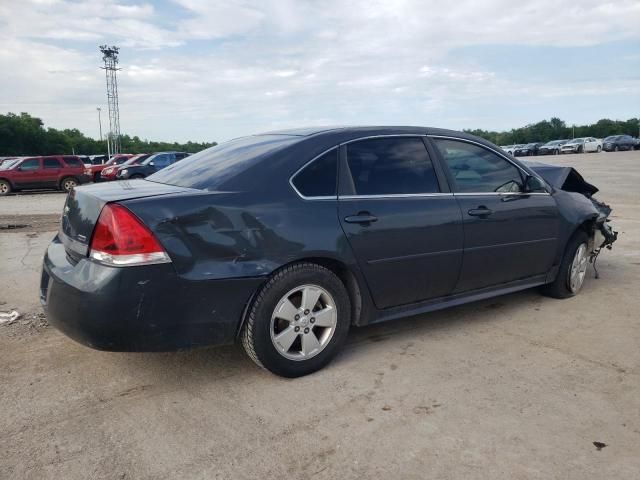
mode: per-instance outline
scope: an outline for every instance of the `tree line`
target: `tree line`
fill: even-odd
[[[80,155],[107,154],[106,140],[101,141],[86,136],[76,128],[60,130],[51,127],[45,128],[42,120],[25,113],[15,114],[0,114],[0,156],[52,155],[57,154],[75,154]],[[137,136],[121,135],[121,151],[128,153],[148,153],[173,150],[194,153],[212,146],[217,142],[190,142],[185,143],[152,141],[141,139]]]
[[[0,114],[0,156],[48,155],[73,153],[86,155],[107,153],[106,142],[87,137],[77,129],[69,129],[59,130],[51,127],[45,128],[42,120],[27,113],[9,113],[5,115]],[[505,145],[535,142],[545,142],[557,139],[566,139],[589,136],[603,138],[610,135],[625,134],[635,136],[639,135],[640,119],[634,118],[624,121],[618,120],[602,119],[593,124],[568,126],[565,121],[555,117],[549,120],[545,120],[507,131],[490,131],[478,129],[464,131],[483,138],[499,145]],[[183,151],[194,153],[217,144],[214,142],[160,142],[141,139],[137,136],[121,135],[122,152],[131,153],[146,153],[171,150]]]
[[[522,127],[500,132],[477,129],[464,131],[466,132],[481,137],[497,145],[522,144],[536,142],[547,142],[553,140],[589,137],[604,138],[611,135],[627,134],[633,136],[639,136],[640,119],[632,118],[624,121],[618,120],[602,119],[593,124],[581,125],[567,125],[566,122],[554,116],[549,120],[545,120]]]

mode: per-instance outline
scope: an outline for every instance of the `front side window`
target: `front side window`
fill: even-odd
[[[440,191],[436,175],[432,163],[422,139],[418,137],[389,137],[363,140],[354,142],[347,145],[347,161],[353,183],[353,190],[356,195],[382,195],[434,193]]]
[[[22,171],[27,171],[36,170],[40,168],[40,161],[37,157],[32,159],[28,159],[22,162],[19,168]]]
[[[55,158],[45,158],[43,162],[43,167],[46,169],[54,169],[61,168],[61,166],[59,160]]]
[[[523,181],[519,169],[507,160],[485,148],[476,145],[461,141],[445,139],[433,139],[453,177],[457,193],[483,193],[496,192],[501,193],[522,192]]]
[[[292,182],[300,194],[306,197],[315,197],[336,196],[336,191],[337,163],[338,153],[337,147],[316,159],[294,176]]]
[[[162,154],[157,156],[152,160],[155,167],[159,168],[163,168],[168,166],[170,163],[170,159],[169,154]]]

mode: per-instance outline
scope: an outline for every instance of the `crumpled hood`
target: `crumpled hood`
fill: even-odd
[[[522,161],[536,173],[540,175],[545,181],[555,188],[567,191],[581,193],[590,198],[593,195],[598,192],[598,188],[587,182],[584,179],[574,168],[570,167],[555,166],[533,161]]]

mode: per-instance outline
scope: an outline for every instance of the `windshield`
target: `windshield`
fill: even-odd
[[[621,136],[617,136],[618,135],[614,136],[610,136],[605,138],[604,141],[612,141],[616,140]]]
[[[137,155],[135,156],[130,158],[125,162],[121,165],[126,166],[131,165],[139,163],[140,159],[146,156],[144,155]],[[146,159],[142,161],[144,162]]]
[[[578,144],[583,142],[585,140],[582,138],[577,138],[572,140],[568,142],[566,143],[568,144]]]
[[[5,160],[1,165],[0,163],[0,170],[7,170],[11,168],[19,162],[21,160],[18,158],[14,159]]]
[[[202,151],[170,166],[150,176],[147,180],[190,188],[206,190],[215,190],[229,180],[240,174],[256,164],[265,156],[299,141],[301,137],[284,135],[258,135],[235,139]]]

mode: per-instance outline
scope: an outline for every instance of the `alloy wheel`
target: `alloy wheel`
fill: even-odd
[[[330,293],[318,285],[302,285],[291,290],[282,297],[276,306],[270,322],[270,333],[272,342],[279,354],[288,359],[297,361],[306,360],[320,354],[330,342],[336,329],[338,314],[336,304]]]
[[[63,189],[68,192],[75,188],[77,184],[74,180],[68,179],[64,181],[63,185]]]
[[[588,264],[588,260],[587,247],[586,243],[581,243],[576,251],[572,262],[569,267],[568,284],[570,291],[575,294],[580,290],[583,284]]]

